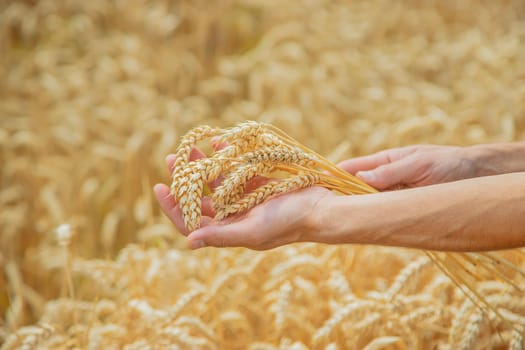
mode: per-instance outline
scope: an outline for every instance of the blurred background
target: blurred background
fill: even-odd
[[[160,213],[151,191],[153,183],[170,181],[163,158],[176,149],[180,137],[191,127],[204,124],[228,127],[247,119],[272,123],[333,161],[417,142],[462,145],[525,139],[525,3],[521,1],[439,1],[219,0],[215,1],[91,0],[7,0],[0,2],[0,265],[0,345],[15,329],[38,321],[51,303],[70,295],[63,274],[71,267],[76,300],[110,299],[117,302],[124,295],[116,277],[105,285],[112,291],[93,291],[92,280],[112,279],[111,273],[96,264],[115,264],[130,249],[141,254],[160,254],[161,264],[173,265],[165,254],[184,254],[177,260],[179,277],[171,303],[199,280],[204,285],[213,278],[197,275],[194,264],[201,262],[226,269],[268,253],[207,251],[190,254],[173,227]],[[58,242],[56,232],[60,226],[71,234],[66,251]],[[383,259],[395,259],[400,267],[412,253],[397,251]],[[82,270],[74,261],[99,274],[91,279],[74,275]],[[82,337],[65,326],[62,331],[83,348]],[[270,267],[288,258],[284,251],[265,262]],[[308,248],[313,256],[322,256],[326,248]]]

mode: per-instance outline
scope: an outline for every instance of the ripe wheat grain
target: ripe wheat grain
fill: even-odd
[[[264,185],[249,193],[236,202],[220,209],[216,214],[216,218],[220,220],[232,214],[245,212],[273,196],[278,194],[287,193],[294,190],[310,187],[318,183],[319,183],[319,177],[309,174],[302,174],[280,181],[272,181]]]

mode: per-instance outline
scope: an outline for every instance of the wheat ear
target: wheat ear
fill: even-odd
[[[244,212],[254,207],[270,197],[275,195],[289,192],[293,190],[310,187],[319,182],[319,177],[311,174],[302,174],[280,181],[272,181],[269,183],[258,188],[245,196],[235,203],[221,209],[216,213],[216,217],[219,221],[232,214]]]

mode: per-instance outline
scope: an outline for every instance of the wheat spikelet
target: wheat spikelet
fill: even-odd
[[[279,145],[272,147],[262,147],[250,152],[245,153],[239,157],[242,162],[253,163],[267,162],[285,164],[294,164],[308,167],[314,166],[316,158],[313,156],[296,147],[292,147],[284,145]]]
[[[373,331],[374,328],[383,320],[380,313],[373,312],[368,314],[362,319],[352,325],[351,329],[356,335],[360,335],[368,331]],[[356,343],[362,338],[358,336],[354,343]]]
[[[90,329],[87,338],[87,348],[90,350],[100,349],[106,345],[105,340],[109,338],[110,339],[112,338],[117,339],[125,335],[125,331],[124,327],[112,324],[106,324],[108,325],[98,326]]]
[[[223,158],[229,158],[236,157],[246,152],[263,147],[276,147],[284,145],[284,143],[280,138],[273,134],[266,131],[263,125],[259,123],[250,122],[249,130],[245,130],[248,128],[242,128],[238,129],[234,128],[226,131],[221,137],[213,141],[217,144],[223,143],[227,145],[224,149],[217,151],[214,155],[214,157]],[[233,131],[237,129],[237,134]]]
[[[471,312],[474,308],[474,304],[467,298],[461,306],[453,320],[450,328],[449,337],[449,344],[455,344],[459,343],[462,334],[465,328]]]
[[[430,283],[426,285],[424,289],[426,294],[433,296],[437,300],[445,304],[449,302],[453,297],[454,287],[449,278],[440,274],[433,279]]]
[[[244,142],[253,142],[256,138],[258,136],[262,134],[266,131],[266,124],[254,121],[246,121],[239,124],[224,131],[217,139],[218,143],[228,142],[232,143],[235,142],[239,142],[236,140],[241,140]]]
[[[409,326],[409,325],[401,321],[399,315],[390,313],[386,316],[388,316],[390,322],[387,323],[388,328],[391,329],[392,333],[396,335],[399,335],[405,344],[409,349],[414,348],[419,348],[419,340],[417,332],[413,332]]]
[[[486,297],[487,302],[488,302],[496,308],[502,308],[518,315],[522,315],[525,314],[525,299],[520,296],[511,295],[507,294],[493,294],[495,295],[490,295]],[[519,328],[519,325],[515,328]],[[504,321],[503,319],[499,321]]]
[[[168,342],[166,345],[170,344],[171,341],[174,341],[179,344],[187,348],[196,349],[217,349],[216,346],[207,339],[190,335],[187,331],[179,327],[165,327],[160,333],[167,338]]]
[[[204,323],[199,318],[187,316],[182,316],[175,321],[174,325],[181,327],[190,327],[197,330],[204,335],[211,341],[215,344],[217,341],[217,336],[214,331],[214,330]]]
[[[192,149],[198,142],[202,140],[210,137],[215,136],[219,133],[220,129],[214,128],[204,125],[192,129],[182,137],[182,138],[175,154],[176,158],[172,168],[175,173],[179,168],[185,165],[189,160],[190,154]]]
[[[523,350],[524,336],[525,332],[523,324],[519,329],[514,329],[512,332],[511,340],[509,345],[509,349],[512,350]]]
[[[480,310],[476,310],[469,318],[465,328],[464,332],[461,336],[461,340],[460,343],[455,345],[459,349],[464,350],[468,350],[472,348],[476,341],[481,330],[482,325],[484,320],[484,313]]]
[[[292,285],[288,282],[284,282],[281,286],[279,290],[278,297],[276,302],[272,308],[275,314],[275,325],[278,332],[283,331],[287,317],[290,300],[293,289]]]
[[[348,319],[353,319],[360,318],[365,313],[371,313],[376,312],[382,315],[390,313],[391,309],[385,305],[375,301],[363,300],[359,300],[348,304],[342,308],[336,311],[336,313],[324,323],[322,327],[318,329],[311,339],[314,344],[319,344],[328,339],[334,330],[343,322]]]
[[[253,151],[242,154],[239,159],[244,165],[238,167],[226,176],[222,185],[215,190],[213,197],[213,203],[215,211],[218,212],[225,206],[230,205],[239,200],[244,192],[245,186],[248,181],[258,175],[267,175],[280,165],[288,165],[292,166],[297,165],[305,167],[314,165],[314,157],[296,148],[295,149],[284,145],[272,147],[266,146]]]
[[[44,340],[52,336],[55,331],[54,327],[48,324],[39,324],[35,326],[28,326],[20,329],[13,333],[9,335],[6,340],[2,345],[2,349],[35,349],[38,345],[41,340]]]
[[[191,181],[186,185],[182,185],[178,190],[178,202],[180,206],[186,227],[190,232],[195,230],[200,227],[201,211],[201,203],[204,185],[204,180],[201,173],[195,172],[187,174],[187,178]]]
[[[433,301],[430,295],[422,294],[415,294],[413,295],[400,295],[391,302],[390,302],[394,310],[400,312],[404,312],[408,309],[415,309],[427,305]],[[378,300],[385,302],[385,300],[381,296]]]
[[[183,311],[185,309],[189,307],[191,303],[203,294],[203,291],[199,290],[191,290],[181,296],[173,306],[169,309],[168,314],[168,318],[171,320],[176,319]]]
[[[254,342],[250,344],[249,349],[250,350],[279,350],[279,347],[269,343],[258,342]]]
[[[275,195],[289,192],[295,190],[312,186],[319,182],[319,177],[311,174],[302,174],[280,181],[273,181],[261,187],[246,195],[237,202],[219,210],[216,214],[216,218],[220,220],[232,214],[246,211],[261,203],[270,197]]]
[[[220,159],[205,158],[194,161],[188,163],[186,168],[179,172],[176,178],[174,174],[174,183],[177,181],[178,185],[171,186],[177,190],[175,194],[182,211],[185,224],[190,232],[200,227],[201,211],[201,200],[205,184],[218,178],[223,168],[224,160]]]
[[[254,164],[247,164],[237,168],[227,175],[223,181],[222,185],[216,188],[212,196],[213,206],[216,213],[220,212],[226,205],[229,205],[239,200],[243,196],[245,184],[251,179],[258,175],[263,175],[269,173],[274,169],[274,165],[270,163],[256,163]]]
[[[201,126],[193,129],[183,136],[180,144],[175,154],[175,160],[173,165],[172,180],[170,191],[180,205],[183,213],[184,222],[188,230],[192,231],[196,229],[200,226],[201,210],[201,198],[204,185],[204,181],[214,175],[207,175],[207,171],[210,172],[217,168],[210,161],[195,163],[193,167],[188,165],[191,151],[194,146],[201,140],[217,135],[220,130],[206,126]]]
[[[394,281],[391,286],[385,294],[386,299],[391,301],[402,289],[406,286],[410,279],[415,278],[416,274],[420,271],[427,266],[431,265],[431,261],[426,257],[420,257],[422,258],[413,261],[406,266],[396,277]]]
[[[230,270],[216,278],[210,288],[209,292],[205,296],[202,301],[202,303],[207,304],[211,303],[217,298],[220,293],[218,292],[233,280],[239,278],[239,279],[250,274],[249,269],[243,269],[237,268],[239,269],[234,269]]]
[[[279,276],[284,276],[293,271],[295,271],[298,269],[303,269],[307,268],[312,270],[316,273],[320,271],[320,267],[322,266],[323,262],[321,258],[308,254],[299,254],[301,255],[296,255],[276,265],[271,269],[270,274],[272,276],[278,277]]]
[[[147,300],[133,299],[128,302],[128,306],[137,312],[143,317],[148,320],[152,322],[159,319],[162,319],[168,316],[168,313],[164,310],[160,310],[153,307],[150,304]]]
[[[331,289],[333,295],[337,297],[342,298],[347,298],[352,295],[352,291],[350,285],[345,277],[341,271],[333,271],[329,277],[328,284]]]
[[[404,315],[400,318],[400,322],[411,325],[416,326],[422,322],[433,322],[431,321],[440,311],[435,307],[429,306],[427,307],[420,307],[415,309]]]
[[[391,345],[395,345],[401,349],[406,349],[406,345],[402,340],[400,337],[394,336],[381,336],[383,337],[378,337],[373,340],[365,346],[364,345],[363,350],[377,350],[385,348],[387,346]]]
[[[128,344],[123,347],[123,350],[152,350],[152,347],[150,346],[150,342],[147,341],[143,339],[142,339],[129,344]]]

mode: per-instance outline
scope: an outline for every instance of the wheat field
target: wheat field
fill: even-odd
[[[525,139],[525,4],[521,1],[439,1],[219,0],[215,1],[91,0],[8,0],[0,2],[0,344],[3,349],[489,349],[523,349],[523,330],[512,328],[493,315],[483,313],[419,251],[394,248],[340,245],[298,244],[263,252],[240,249],[205,249],[189,252],[184,241],[160,211],[151,191],[154,183],[171,181],[163,157],[175,151],[182,135],[197,125],[228,127],[249,119],[273,124],[332,161],[414,143],[466,145]],[[476,286],[492,305],[525,326],[525,298],[493,278]]]

